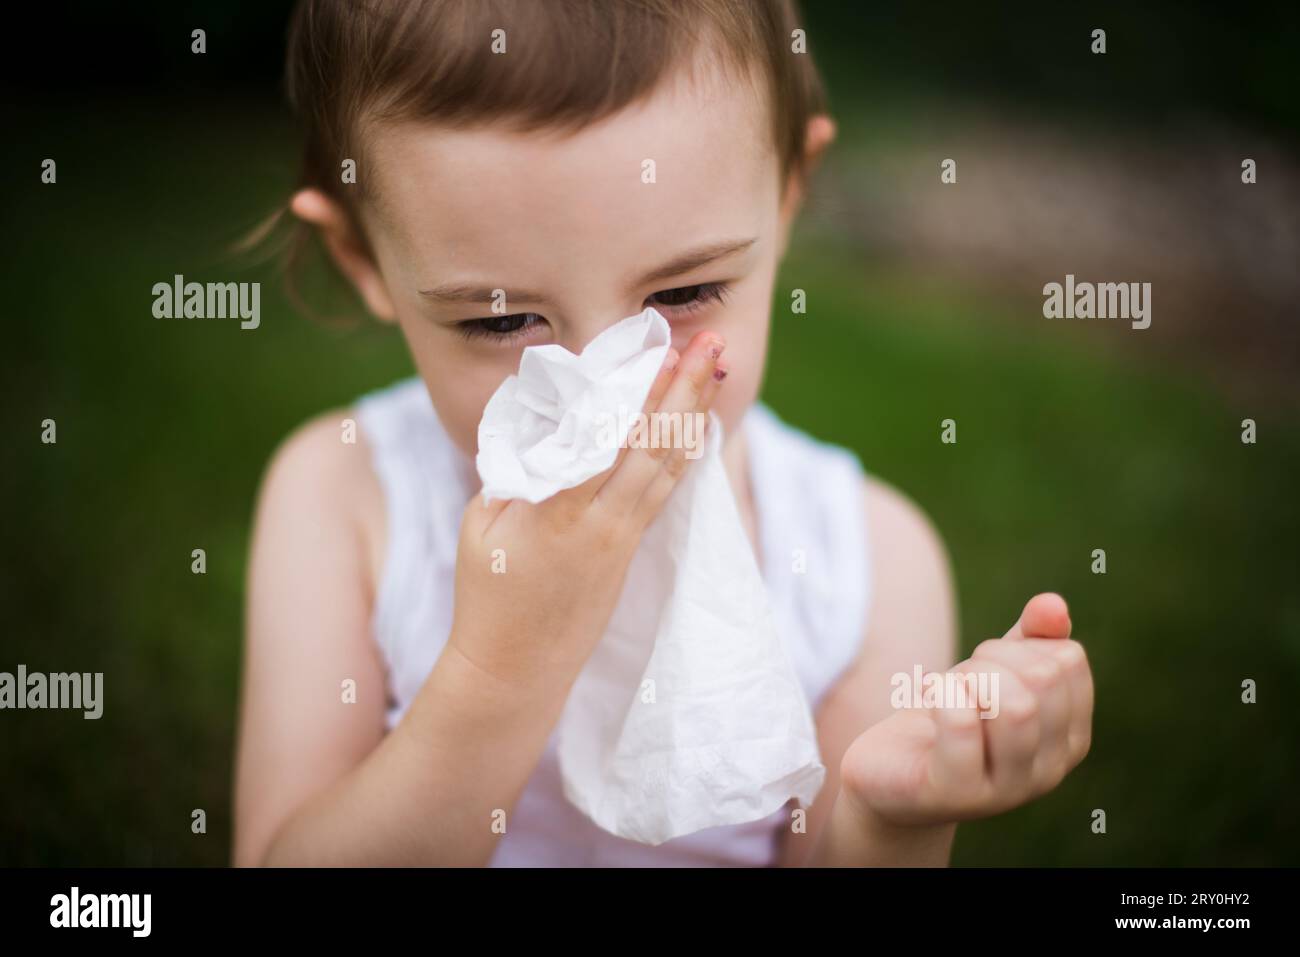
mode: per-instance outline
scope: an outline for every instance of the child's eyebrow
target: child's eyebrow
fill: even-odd
[[[636,285],[644,286],[682,274],[748,248],[758,240],[754,238],[719,241],[683,253],[646,274]],[[498,289],[470,283],[450,283],[417,291],[420,296],[440,304],[493,303],[500,294]],[[510,289],[510,297],[513,301],[546,305],[549,300],[542,294],[526,290]]]
[[[493,303],[500,294],[499,289],[485,286],[451,283],[428,289],[418,290],[419,295],[436,302],[450,304],[473,303]],[[546,304],[548,300],[541,294],[525,290],[510,289],[510,296],[513,301]]]
[[[756,238],[716,242],[684,253],[646,274],[637,285],[642,286],[677,276],[748,248],[756,242]]]

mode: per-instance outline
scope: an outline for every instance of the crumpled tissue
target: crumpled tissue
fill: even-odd
[[[773,620],[767,593],[721,460],[722,428],[715,416],[706,435],[660,430],[697,455],[640,542],[607,630],[573,685],[558,724],[558,756],[565,797],[605,831],[652,846],[709,827],[740,824],[772,815],[792,797],[809,806],[825,779],[809,703]],[[628,437],[654,442],[655,427],[643,419],[640,434],[635,424],[672,340],[668,323],[656,309],[649,308],[602,331],[578,356],[555,343],[524,349],[517,376],[508,377],[489,401],[479,426],[477,465],[485,499],[519,499],[536,503],[611,468]]]

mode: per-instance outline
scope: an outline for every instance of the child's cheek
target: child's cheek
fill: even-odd
[[[471,457],[476,456],[478,426],[488,401],[504,379],[515,371],[513,368],[503,369],[498,376],[497,371],[491,364],[486,368],[478,368],[471,371],[462,368],[458,376],[450,369],[432,373],[425,377],[435,412],[451,439],[461,452]]]

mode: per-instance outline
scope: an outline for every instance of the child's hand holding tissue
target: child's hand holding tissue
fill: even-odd
[[[547,603],[561,614],[546,619],[541,648],[522,655],[511,645],[509,669],[528,663],[531,675],[580,672],[569,693],[558,726],[558,763],[566,798],[596,825],[617,836],[653,846],[707,828],[748,823],[774,814],[793,797],[810,805],[826,777],[809,706],[779,629],[721,457],[722,429],[708,429],[707,405],[723,376],[715,366],[722,342],[706,337],[703,355],[689,350],[684,378],[669,382],[661,367],[671,347],[670,325],[656,309],[648,308],[605,329],[577,355],[553,344],[524,350],[517,375],[506,379],[488,402],[479,427],[477,462],[484,504],[469,533],[479,545],[464,552],[486,566],[485,546],[497,557],[490,563],[500,604],[519,601],[507,563],[517,545],[534,571],[522,598]],[[689,459],[701,462],[679,483]]]
[[[471,501],[465,512],[457,557],[455,619],[449,646],[507,686],[532,687],[540,680],[567,687],[576,677],[605,631],[642,533],[655,518],[691,462],[690,449],[662,448],[623,448],[614,467],[573,488],[562,490],[536,505],[521,500]],[[646,398],[644,411],[707,414],[726,376],[721,337],[700,331],[680,356],[670,347]],[[508,573],[499,574],[503,559]]]

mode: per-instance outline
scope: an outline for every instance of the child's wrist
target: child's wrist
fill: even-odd
[[[947,864],[956,822],[916,823],[903,823],[885,817],[849,788],[842,786],[832,811],[824,863],[834,866],[943,866]]]
[[[538,666],[512,674],[489,667],[463,651],[452,635],[427,682],[438,686],[431,694],[469,720],[521,721],[531,724],[558,716],[576,674]]]

